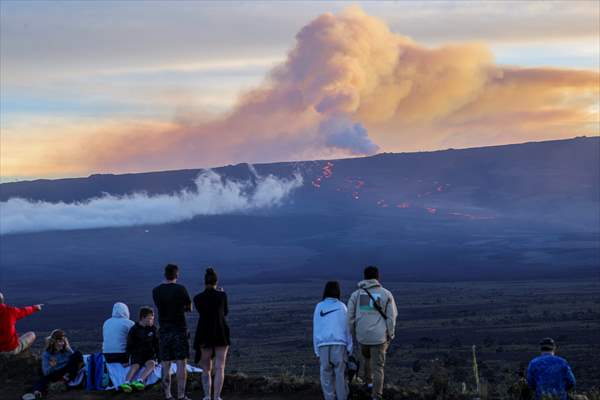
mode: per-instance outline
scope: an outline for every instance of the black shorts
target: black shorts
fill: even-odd
[[[152,360],[156,360],[156,357],[152,354],[131,354],[131,364],[137,364],[141,366],[139,367],[143,367],[146,363],[147,362]]]
[[[129,355],[126,353],[104,353],[105,362],[108,363],[113,363],[128,364],[129,362]]]
[[[187,328],[166,327],[161,327],[159,331],[159,341],[160,361],[170,361],[183,360],[189,358],[190,349],[189,342],[189,333]]]

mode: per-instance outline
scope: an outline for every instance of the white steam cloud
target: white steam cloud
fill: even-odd
[[[177,193],[151,196],[145,193],[137,193],[121,196],[106,194],[100,197],[76,203],[33,201],[20,198],[13,198],[0,203],[0,235],[14,233],[132,226],[139,225],[173,223],[188,220],[200,215],[215,215],[247,211],[278,206],[294,190],[304,184],[301,174],[296,174],[290,179],[276,177],[272,175],[259,176],[251,166],[251,171],[254,175],[254,180],[240,181],[226,180],[212,170],[203,171],[195,180],[195,190],[183,190]]]

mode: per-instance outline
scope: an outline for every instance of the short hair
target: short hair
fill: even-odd
[[[367,266],[364,270],[364,279],[366,280],[375,279],[379,280],[379,271],[377,267],[375,266]]]
[[[323,299],[328,298],[335,298],[339,300],[341,297],[341,291],[340,286],[338,281],[328,281],[325,286],[323,293]]]
[[[179,268],[177,265],[173,264],[168,264],[165,268],[164,274],[166,279],[169,280],[173,280],[177,278],[178,276]]]
[[[556,345],[553,339],[548,337],[542,339],[539,344],[540,346],[541,351],[554,351],[556,347]]]
[[[216,285],[217,281],[218,281],[218,277],[215,271],[212,267],[210,267],[206,269],[204,280],[206,285]]]
[[[2,293],[0,291],[0,304],[4,304],[4,297]]]
[[[144,306],[140,308],[139,313],[139,319],[141,320],[145,318],[150,315],[154,315],[154,311],[152,307],[146,306]]]

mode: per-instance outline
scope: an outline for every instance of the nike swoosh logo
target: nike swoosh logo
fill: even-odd
[[[320,312],[320,316],[323,317],[329,314],[339,310],[340,309],[335,309],[328,311],[324,312],[322,309]]]

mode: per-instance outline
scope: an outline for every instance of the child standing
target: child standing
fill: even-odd
[[[157,329],[154,325],[154,312],[152,308],[148,307],[141,307],[139,314],[139,320],[129,331],[127,339],[127,352],[131,358],[131,366],[124,383],[119,388],[125,392],[130,392],[133,390],[143,390],[147,379],[154,370],[159,348],[158,342]],[[139,379],[132,381],[142,366],[145,368]]]

